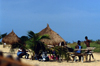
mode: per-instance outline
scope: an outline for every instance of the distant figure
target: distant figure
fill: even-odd
[[[89,38],[86,36],[85,35],[85,40],[87,40],[83,42],[85,43],[87,47],[90,47],[90,42],[92,41],[87,39]]]
[[[49,61],[49,57],[47,56],[47,52],[45,51],[43,52],[42,53],[42,57],[43,61]]]
[[[91,39],[90,41],[86,35],[85,38],[86,41],[83,42],[86,44],[86,47],[90,47],[90,45]],[[85,53],[90,54],[89,62],[90,60],[91,62],[91,55],[94,60],[94,57],[92,53],[90,51],[92,50],[87,50],[87,52]],[[87,60],[87,59],[86,58],[86,60]]]
[[[77,43],[78,45],[75,46],[75,49],[82,49],[81,42],[79,39]],[[81,50],[76,50],[78,51],[74,52],[80,54],[81,52]],[[81,61],[81,56],[77,56],[79,57],[79,61]]]

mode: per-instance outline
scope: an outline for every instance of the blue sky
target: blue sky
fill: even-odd
[[[40,32],[43,29],[47,26],[47,22],[49,24],[50,28],[56,32],[66,41],[70,42],[79,40],[83,41],[85,40],[84,37],[87,36],[90,38],[88,39],[96,40],[100,39],[100,29],[99,31],[100,25],[100,1],[98,0],[65,0],[0,0],[0,33],[2,34],[7,32],[9,34],[12,30],[13,29],[16,34],[20,37],[27,34],[28,31],[31,30],[36,33]]]

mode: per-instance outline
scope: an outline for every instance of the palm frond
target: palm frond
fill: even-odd
[[[3,38],[8,34],[6,33],[5,33],[1,35],[1,38]]]
[[[35,33],[32,31],[28,31],[28,37],[31,38],[35,37]]]
[[[41,36],[38,36],[40,37],[36,40],[40,41],[38,40],[45,39],[50,39],[49,35],[45,34]]]

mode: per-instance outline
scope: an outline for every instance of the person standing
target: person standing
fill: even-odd
[[[84,42],[86,45],[86,47],[90,47],[90,42],[91,42],[93,41],[89,40],[87,36],[85,36],[85,41]],[[90,60],[91,62],[91,55],[94,60],[94,57],[92,53],[90,51],[92,50],[87,50],[86,53],[89,54],[90,54],[89,62]],[[87,62],[87,58],[86,56],[86,60]]]
[[[90,45],[91,39],[90,41],[86,35],[85,38],[86,41],[83,42],[86,44],[86,47],[90,47]]]

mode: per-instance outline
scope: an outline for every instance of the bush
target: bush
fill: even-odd
[[[2,42],[0,42],[0,45],[2,45]]]
[[[96,52],[100,52],[100,44],[99,43],[100,41],[98,40],[99,41],[94,41],[90,43],[90,47],[94,47],[96,48],[92,51]],[[70,44],[68,44],[71,48],[75,49],[75,46],[78,44],[76,43],[72,44],[74,43]],[[85,42],[81,42],[81,45],[84,50],[86,47],[87,46],[83,43]]]

